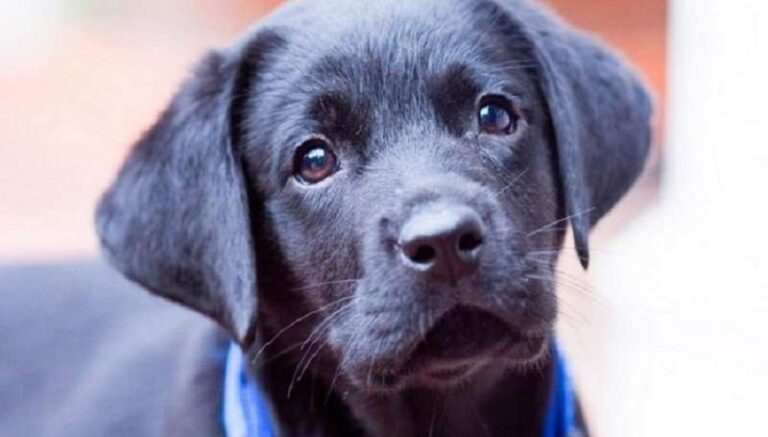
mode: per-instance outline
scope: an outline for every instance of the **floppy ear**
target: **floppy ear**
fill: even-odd
[[[129,278],[156,294],[180,303],[215,319],[242,343],[250,333],[257,303],[255,253],[251,231],[248,188],[236,144],[240,108],[247,100],[249,86],[267,49],[275,45],[279,37],[263,32],[249,43],[224,51],[215,51],[205,57],[155,124],[133,148],[114,183],[102,197],[96,213],[97,230],[104,250],[111,262]]]
[[[633,184],[643,169],[651,141],[650,119],[652,114],[651,98],[636,74],[617,56],[600,43],[576,31],[527,1],[504,0],[503,4],[519,36],[526,39],[536,60],[539,76],[548,105],[556,137],[561,184],[567,213],[573,229],[577,251],[583,267],[587,268],[589,260],[588,236],[591,227],[611,209]]]

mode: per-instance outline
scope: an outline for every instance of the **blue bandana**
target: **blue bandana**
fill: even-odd
[[[576,400],[570,377],[568,373],[564,358],[556,343],[551,348],[552,357],[554,368],[553,383],[550,396],[547,414],[542,435],[544,437],[574,437],[583,435],[579,428],[576,418]]]
[[[240,348],[232,343],[228,352],[225,371],[222,420],[226,437],[271,437],[275,435],[272,427],[267,404],[260,387],[244,372],[244,359]],[[576,422],[576,403],[571,383],[563,357],[555,345],[552,349],[554,365],[554,378],[542,437],[572,437],[581,435]]]
[[[224,384],[223,407],[223,413],[222,417],[225,437],[274,437],[267,404],[257,383],[250,378],[244,370],[244,359],[240,347],[232,343],[229,348],[226,362]]]

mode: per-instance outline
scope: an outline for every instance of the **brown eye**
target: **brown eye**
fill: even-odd
[[[337,169],[337,159],[330,146],[325,140],[314,139],[306,142],[297,149],[294,161],[294,173],[296,178],[301,181],[308,184],[314,184],[323,180],[334,173]]]
[[[513,133],[516,127],[516,120],[511,110],[511,103],[503,97],[492,97],[484,99],[481,103],[478,113],[478,121],[481,132],[494,135],[503,135]]]

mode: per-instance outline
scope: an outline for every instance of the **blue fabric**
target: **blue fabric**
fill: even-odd
[[[229,349],[225,369],[222,420],[226,437],[273,437],[274,435],[269,414],[269,408],[258,384],[249,377],[244,369],[244,359],[241,349],[233,343]]]
[[[244,360],[240,348],[233,343],[229,349],[225,370],[222,421],[226,437],[273,437],[274,434],[266,401],[258,384],[251,379],[244,370]],[[564,359],[557,346],[552,345],[552,355],[554,370],[553,382],[542,437],[571,437],[580,434],[576,422],[576,404],[573,390]]]
[[[544,437],[568,437],[580,434],[576,421],[576,402],[570,378],[568,374],[565,361],[556,344],[553,344],[551,349],[554,372],[547,414],[542,435]]]

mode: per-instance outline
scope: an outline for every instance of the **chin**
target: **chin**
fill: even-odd
[[[443,316],[405,353],[388,361],[398,364],[378,365],[374,363],[362,371],[350,375],[350,380],[362,390],[387,392],[413,388],[449,389],[470,383],[476,376],[491,373],[502,373],[534,367],[546,357],[549,349],[552,329],[523,332],[490,312],[469,307],[457,306]]]

